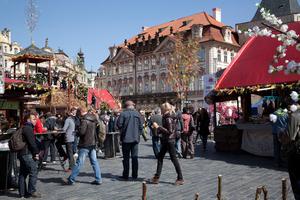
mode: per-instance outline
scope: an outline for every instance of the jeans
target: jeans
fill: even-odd
[[[273,147],[275,163],[278,165],[280,165],[282,163],[281,158],[281,153],[280,155],[281,149],[281,144],[278,139],[278,135],[277,134],[273,134],[273,143],[274,147]]]
[[[157,159],[158,157],[158,155],[160,147],[159,140],[161,139],[157,136],[154,136],[153,134],[152,139],[152,145],[154,154]]]
[[[299,172],[300,166],[300,155],[295,152],[294,152],[289,156],[288,161],[288,170],[291,184],[295,199],[298,200],[300,200],[300,170]]]
[[[155,176],[160,177],[162,170],[163,164],[163,160],[167,151],[169,152],[171,160],[175,168],[177,174],[177,178],[178,180],[182,180],[183,178],[181,169],[180,165],[176,156],[175,144],[175,140],[170,140],[166,141],[162,141],[161,144],[161,148],[159,153],[158,156],[157,170]]]
[[[77,153],[78,152],[78,148],[77,148],[79,141],[79,137],[75,136],[74,138],[73,149],[73,153]]]
[[[98,183],[102,183],[101,172],[100,166],[97,159],[96,152],[95,148],[91,148],[79,148],[78,157],[75,165],[72,170],[72,172],[68,179],[70,183],[74,183],[76,178],[78,175],[80,171],[80,170],[84,164],[87,154],[90,160],[90,163],[93,169],[94,173],[95,179]]]
[[[31,154],[26,154],[28,155],[23,155],[18,157],[20,162],[19,181],[19,194],[22,198],[23,197],[27,195],[31,195],[32,193],[36,192],[36,187],[38,171],[37,166],[38,165],[36,161],[34,161]],[[26,179],[29,174],[28,187],[28,191],[27,188]]]
[[[122,143],[123,162],[123,176],[124,178],[128,178],[129,176],[129,163],[130,155],[131,153],[132,165],[132,178],[136,179],[138,176],[138,143],[134,142],[136,143]]]

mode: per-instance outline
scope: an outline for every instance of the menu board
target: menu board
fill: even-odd
[[[0,53],[0,94],[4,94],[5,90],[5,82],[4,84],[5,76],[5,71],[3,61],[3,54],[1,50]]]

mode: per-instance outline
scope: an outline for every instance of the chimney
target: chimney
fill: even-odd
[[[221,9],[219,8],[213,8],[213,17],[219,22],[221,22]]]
[[[146,31],[149,27],[143,26],[142,28],[142,32]]]
[[[117,52],[117,48],[114,44],[114,46],[109,47],[110,55],[110,59],[111,59],[116,56]]]

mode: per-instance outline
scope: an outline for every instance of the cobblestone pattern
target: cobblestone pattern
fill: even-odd
[[[185,180],[185,184],[181,186],[174,186],[176,175],[175,170],[168,155],[164,161],[163,171],[160,180],[160,184],[156,185],[147,184],[147,199],[152,200],[190,200],[194,199],[195,193],[200,192],[200,200],[212,200],[216,199],[217,189],[217,177],[220,173],[223,177],[222,196],[224,200],[255,200],[256,187],[264,185],[267,187],[269,194],[269,199],[274,200],[281,199],[281,178],[288,178],[288,173],[284,170],[274,168],[272,159],[254,156],[244,153],[235,153],[237,154],[215,152],[213,142],[209,142],[208,150],[206,152],[200,151],[201,145],[196,145],[196,155],[195,159],[181,159],[180,163],[183,170],[183,175]],[[116,177],[122,174],[122,159],[120,156],[115,159],[99,159],[103,178],[103,184],[99,186],[94,186],[89,183],[93,180],[93,172],[88,159],[74,186],[62,186],[62,177],[67,177],[67,174],[62,171],[60,165],[48,165],[47,169],[39,172],[38,189],[43,195],[43,199],[52,200],[64,199],[66,200],[99,199],[108,200],[141,199],[142,191],[142,181],[151,179],[156,169],[156,161],[154,158],[150,140],[146,143],[141,143],[139,155],[139,181],[121,181]],[[17,190],[0,196],[2,200],[17,198]],[[288,180],[288,199],[293,200],[292,192]]]

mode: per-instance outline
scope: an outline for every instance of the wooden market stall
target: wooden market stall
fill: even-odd
[[[256,155],[269,156],[273,156],[273,143],[271,125],[267,118],[251,118],[251,94],[256,94],[262,96],[276,96],[281,102],[288,96],[291,90],[298,90],[300,85],[300,74],[285,74],[283,71],[270,74],[268,72],[269,66],[272,62],[276,49],[281,43],[271,37],[252,37],[247,41],[238,54],[219,79],[214,90],[205,98],[208,103],[216,105],[216,102],[220,102],[228,100],[236,100],[241,104],[242,118],[235,126],[225,127],[216,127],[215,132],[216,148],[220,150],[228,150],[228,146],[232,146],[236,141],[237,136],[230,136],[230,132],[234,130],[241,130],[242,134],[237,134],[240,139],[236,148],[230,150],[237,150],[239,146],[246,151]],[[278,65],[285,65],[284,60],[294,60],[300,63],[300,52],[293,47],[289,47],[286,52],[287,56],[283,59],[279,61]],[[295,30],[299,35],[300,31],[300,22],[289,23],[290,29]],[[216,124],[216,116],[213,123]]]

